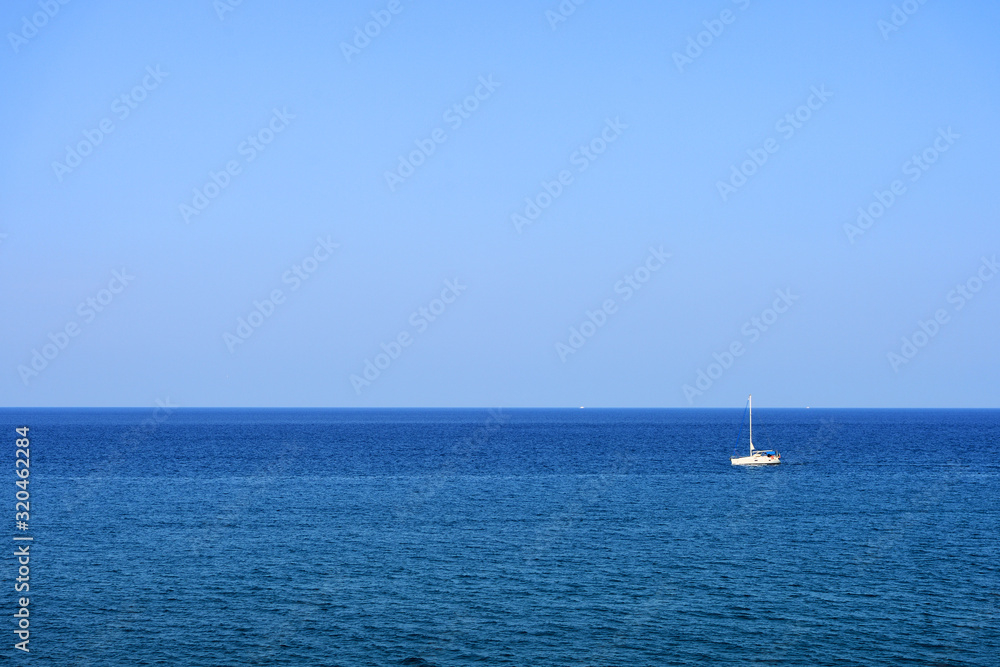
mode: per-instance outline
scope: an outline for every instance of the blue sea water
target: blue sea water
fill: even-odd
[[[743,410],[176,410],[168,414],[146,410],[3,410],[0,421],[14,451],[14,426],[31,427],[31,654],[15,652],[12,616],[1,655],[38,665],[521,665],[1000,665],[1000,410],[754,410],[754,443],[781,451],[782,466],[745,469],[729,465]],[[10,583],[16,570],[11,547],[3,563]],[[13,459],[9,456],[8,494],[13,499]],[[10,611],[17,596],[5,583]]]

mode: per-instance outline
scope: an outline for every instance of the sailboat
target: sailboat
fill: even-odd
[[[731,465],[769,465],[781,463],[780,454],[772,450],[763,450],[755,449],[752,440],[752,395],[748,395],[748,401],[747,408],[749,412],[750,448],[750,452],[749,456],[731,456]]]

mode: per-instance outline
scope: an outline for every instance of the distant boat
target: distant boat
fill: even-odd
[[[748,395],[748,400],[747,409],[749,413],[750,451],[749,456],[731,456],[731,465],[772,465],[781,463],[780,454],[772,450],[761,450],[755,449],[752,440],[752,395]]]

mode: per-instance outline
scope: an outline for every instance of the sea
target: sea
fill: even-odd
[[[728,458],[748,450],[742,409],[161,409],[1,410],[9,535],[2,573],[6,617],[0,661],[20,665],[239,665],[360,666],[1000,665],[1000,410],[754,409],[754,444],[781,452],[781,466],[737,467]],[[30,427],[30,519],[26,528],[15,527],[15,427]],[[30,592],[15,593],[15,545],[30,543]],[[16,649],[19,597],[29,597],[30,653]]]

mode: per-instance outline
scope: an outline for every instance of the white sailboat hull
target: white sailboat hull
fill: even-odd
[[[781,463],[780,456],[776,455],[772,455],[754,454],[755,455],[740,457],[731,457],[731,465],[772,465]]]

